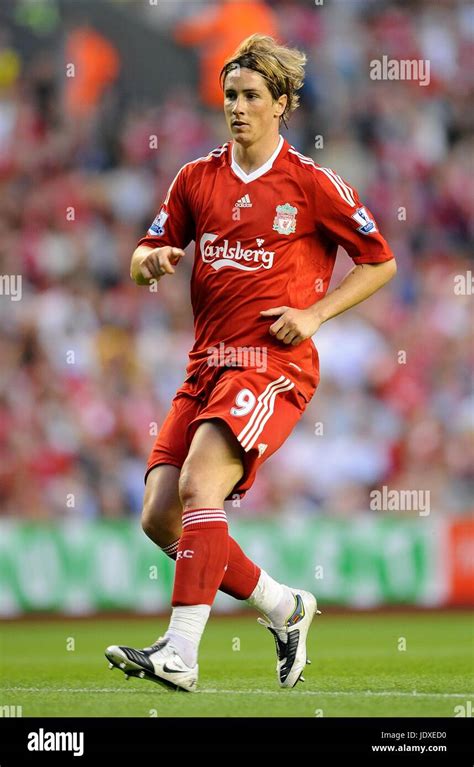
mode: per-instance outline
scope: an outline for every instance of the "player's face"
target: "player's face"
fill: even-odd
[[[258,72],[243,67],[231,71],[226,77],[224,85],[224,109],[227,125],[234,140],[242,145],[249,146],[268,134],[279,131],[279,118],[284,109],[286,102],[286,96],[282,96],[278,101],[274,101],[264,79]]]

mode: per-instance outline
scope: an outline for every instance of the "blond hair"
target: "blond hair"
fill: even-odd
[[[281,45],[272,37],[260,34],[253,34],[241,42],[231,57],[226,60],[220,74],[220,81],[222,88],[228,74],[233,70],[243,67],[257,71],[264,79],[275,102],[280,96],[286,94],[288,98],[286,107],[281,118],[287,127],[287,119],[299,104],[299,97],[296,92],[302,87],[304,80],[304,69],[306,62],[306,55],[299,50]]]

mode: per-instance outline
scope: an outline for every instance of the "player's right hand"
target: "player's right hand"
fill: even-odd
[[[149,280],[154,279],[158,280],[166,274],[174,274],[176,270],[172,267],[185,255],[185,251],[179,248],[170,246],[163,246],[149,251],[140,261],[138,267],[138,274],[145,280]]]

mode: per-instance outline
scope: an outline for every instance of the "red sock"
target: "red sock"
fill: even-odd
[[[253,562],[248,558],[235,540],[229,535],[229,552],[228,565],[222,581],[218,589],[239,600],[246,600],[253,592],[258,582],[261,570],[260,567]],[[180,539],[161,549],[171,558],[176,560],[177,551]]]
[[[228,562],[229,544],[226,514],[223,509],[188,509],[183,514],[183,532],[180,538],[176,561],[176,567],[172,600],[172,607],[203,604],[212,605],[221,582]]]
[[[223,579],[220,585],[220,590],[239,600],[245,600],[252,594],[258,582],[261,571],[260,567],[253,562],[248,558],[235,540],[229,536],[229,557],[228,566]]]

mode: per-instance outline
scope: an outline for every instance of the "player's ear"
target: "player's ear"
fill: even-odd
[[[276,110],[274,116],[276,117],[280,117],[283,115],[287,105],[288,99],[287,94],[283,94],[276,100],[275,104]]]

